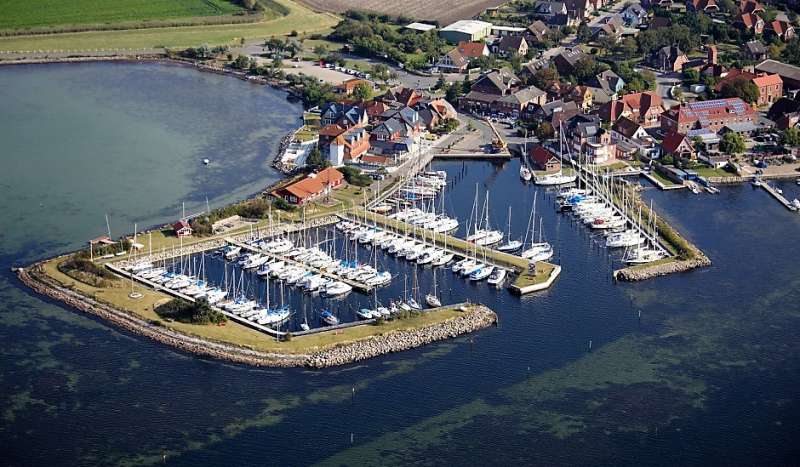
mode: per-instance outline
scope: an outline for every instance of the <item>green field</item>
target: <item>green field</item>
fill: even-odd
[[[227,0],[48,0],[30,1],[26,0],[3,0],[0,4],[0,29],[22,29],[63,26],[157,20],[224,15],[242,11],[241,7]]]
[[[294,30],[301,33],[324,32],[333,27],[338,21],[337,16],[326,13],[317,13],[290,0],[271,0],[267,3],[269,10],[260,21],[241,24],[219,24],[177,27],[161,27],[141,29],[112,30],[0,37],[0,51],[28,53],[35,51],[43,53],[93,52],[100,49],[124,53],[130,50],[146,50],[165,47],[174,48],[198,46],[203,44],[218,45],[234,45],[240,40],[261,41],[272,35],[287,35]],[[212,0],[219,3],[223,0]]]

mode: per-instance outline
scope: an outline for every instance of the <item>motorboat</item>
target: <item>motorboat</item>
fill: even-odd
[[[496,267],[489,277],[488,282],[490,285],[501,286],[503,283],[507,275],[506,269]]]
[[[484,265],[479,269],[470,274],[470,281],[480,281],[485,279],[489,277],[494,271],[495,267],[490,265]]]
[[[325,324],[331,326],[339,324],[339,319],[335,316],[328,310],[324,310],[320,315],[320,319],[324,325]]]
[[[484,265],[475,261],[471,261],[464,266],[460,273],[463,276],[471,276],[471,274],[481,269]]]
[[[520,178],[522,178],[526,182],[531,180],[532,178],[532,173],[528,167],[523,164],[520,168],[519,175],[520,173]]]
[[[360,319],[364,320],[376,318],[379,316],[375,316],[375,311],[369,309],[363,308],[356,311],[356,316]]]
[[[237,257],[241,251],[241,246],[229,245],[223,250],[223,254],[226,260],[231,260]]]
[[[534,177],[534,183],[539,185],[548,186],[553,186],[569,184],[575,182],[577,178],[577,175],[568,175],[561,173],[555,173],[557,174],[546,175]]]

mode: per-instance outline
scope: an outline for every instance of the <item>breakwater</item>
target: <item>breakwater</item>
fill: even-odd
[[[418,328],[381,333],[353,341],[340,343],[328,348],[295,353],[285,352],[266,352],[222,342],[197,337],[178,332],[156,322],[152,322],[117,308],[111,304],[101,302],[62,285],[54,279],[46,275],[41,262],[25,268],[19,268],[15,270],[20,281],[34,291],[83,312],[103,319],[136,335],[143,336],[185,352],[235,363],[257,366],[280,367],[301,367],[322,368],[352,363],[390,353],[406,350],[483,329],[497,323],[497,315],[484,305],[465,305],[458,315],[450,319]]]
[[[404,330],[373,336],[357,341],[340,345],[317,353],[310,356],[305,365],[315,368],[322,368],[352,363],[385,354],[402,351],[422,346],[433,342],[452,338],[488,327],[497,322],[497,315],[488,308],[482,305],[466,305],[464,311],[456,317],[446,321],[421,328],[408,330]]]
[[[699,255],[691,259],[683,260],[677,259],[640,266],[626,268],[614,271],[613,275],[615,280],[622,281],[633,282],[646,280],[652,278],[680,272],[687,272],[697,268],[708,267],[712,264],[711,260],[701,252]]]

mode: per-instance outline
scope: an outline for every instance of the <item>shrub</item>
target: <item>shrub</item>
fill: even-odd
[[[223,314],[211,308],[210,304],[205,299],[201,299],[193,303],[179,298],[177,298],[155,308],[155,312],[161,317],[167,319],[171,319],[179,322],[204,325],[224,323],[227,319]]]

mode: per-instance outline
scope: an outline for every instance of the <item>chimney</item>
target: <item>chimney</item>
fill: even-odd
[[[708,48],[708,63],[714,65],[718,64],[718,53],[717,49],[715,45],[709,45]]]

